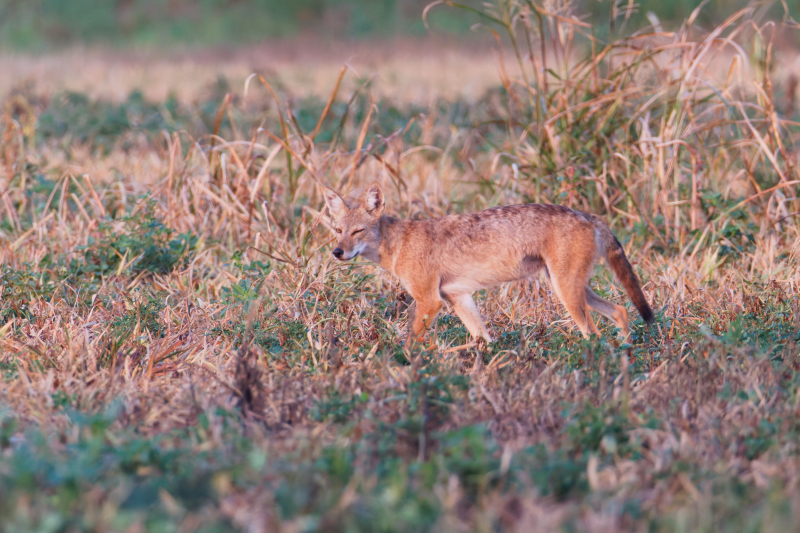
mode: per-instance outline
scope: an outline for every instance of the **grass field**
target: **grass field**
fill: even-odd
[[[427,86],[425,97],[404,97],[387,76],[371,86],[369,66],[320,79],[283,78],[280,69],[229,83],[221,79],[169,97],[101,81],[77,93],[22,83],[5,89],[0,138],[0,531],[397,531],[796,532],[800,523],[800,362],[798,129],[793,80],[786,51],[771,45],[771,27],[745,11],[714,30],[702,32],[689,21],[678,33],[647,33],[591,45],[591,30],[575,19],[529,12],[527,3],[504,2],[486,14],[516,25],[505,49],[454,86],[491,72],[479,95],[457,88],[438,95],[445,63],[397,68],[397,86]],[[647,329],[602,266],[591,282],[597,293],[627,305],[636,319],[626,341],[603,319],[603,337],[584,341],[543,278],[507,285],[476,295],[496,342],[482,349],[473,346],[462,323],[446,308],[425,345],[403,350],[409,298],[393,277],[364,262],[334,263],[320,188],[324,183],[357,197],[373,180],[383,184],[390,213],[422,218],[516,202],[555,202],[604,216],[622,242],[657,315],[655,326]]]

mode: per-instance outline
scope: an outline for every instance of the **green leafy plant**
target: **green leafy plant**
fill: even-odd
[[[35,318],[31,305],[37,301],[48,300],[55,295],[60,281],[58,273],[51,269],[45,268],[35,268],[28,264],[23,264],[21,268],[15,268],[3,263],[0,267],[0,324],[4,324],[13,317],[28,320]],[[47,264],[48,258],[44,258],[43,264]]]
[[[178,235],[155,217],[155,205],[151,200],[143,204],[142,209],[123,218],[121,222],[121,230],[116,224],[109,222],[101,222],[97,237],[90,236],[86,246],[82,248],[82,260],[74,259],[70,267],[74,276],[104,276],[116,273],[121,270],[135,274],[141,273],[164,274],[188,263],[194,255],[198,239],[191,231]]]

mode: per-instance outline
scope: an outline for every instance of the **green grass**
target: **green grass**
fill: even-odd
[[[529,515],[520,502],[535,496],[567,510],[564,526],[581,528],[577,502],[587,511],[604,513],[612,501],[620,524],[638,524],[654,531],[677,531],[681,522],[712,525],[716,531],[747,531],[792,516],[780,481],[758,489],[704,455],[766,461],[783,457],[795,444],[799,430],[789,400],[798,394],[797,354],[786,359],[778,345],[762,351],[754,345],[765,324],[778,332],[789,329],[788,342],[798,341],[798,331],[787,324],[786,306],[768,298],[763,313],[743,313],[731,327],[739,332],[735,349],[752,351],[747,359],[735,358],[727,352],[729,332],[720,337],[685,333],[679,340],[692,345],[684,362],[673,361],[659,382],[619,393],[614,390],[625,349],[608,351],[600,344],[549,338],[542,343],[549,359],[569,361],[577,350],[587,356],[544,378],[540,359],[489,372],[490,387],[503,410],[496,413],[480,382],[442,365],[435,356],[421,354],[409,371],[398,369],[408,382],[383,383],[387,357],[379,351],[382,364],[353,366],[337,371],[337,387],[321,368],[297,366],[269,374],[288,383],[267,393],[278,409],[261,422],[247,421],[218,395],[201,390],[171,401],[171,410],[183,413],[181,425],[168,429],[143,421],[122,397],[100,406],[81,393],[55,392],[47,409],[58,422],[54,428],[34,427],[7,410],[0,416],[2,518],[5,530],[32,529],[60,530],[79,529],[124,530],[135,522],[159,531],[191,519],[204,532],[244,526],[224,510],[230,505],[261,502],[250,511],[272,524],[294,524],[309,530],[394,531],[437,531],[449,520],[479,519],[489,527],[506,527]],[[643,506],[644,494],[676,479],[686,479],[704,495],[701,501],[682,506],[680,493],[672,511],[656,513]],[[591,472],[619,468],[623,464],[637,465],[637,492],[592,487]],[[754,419],[703,420],[693,413],[721,410],[730,413],[753,410]],[[668,441],[675,431],[697,435],[694,450],[672,449]],[[149,410],[162,401],[163,385],[154,385],[151,394],[138,400]],[[522,436],[532,443],[509,453],[504,447]],[[642,346],[633,352],[636,359],[652,359],[652,347]],[[307,348],[288,346],[282,357],[299,357]],[[635,363],[628,372],[632,382],[644,376]],[[657,389],[685,390],[674,399]],[[286,440],[287,426],[305,429]],[[688,420],[680,414],[682,402],[689,402]],[[763,407],[760,397],[775,398],[770,407]],[[449,508],[447,493],[460,503]],[[742,509],[747,509],[747,520],[737,521]],[[651,464],[653,453],[662,458]]]
[[[202,46],[239,45],[270,39],[308,35],[310,31],[323,38],[382,37],[426,33],[420,16],[427,3],[419,0],[297,0],[288,3],[278,0],[250,0],[231,2],[226,0],[157,2],[142,0],[134,0],[129,2],[72,0],[66,3],[52,0],[38,0],[22,3],[11,0],[1,0],[0,5],[0,45],[19,49],[37,49],[58,47],[67,44],[94,44],[109,43],[119,46],[156,47],[166,45]],[[467,32],[473,19],[438,13],[431,17],[436,27],[458,33]]]
[[[155,2],[146,0],[119,2],[112,0],[34,0],[23,2],[0,0],[0,46],[26,50],[54,49],[67,44],[112,44],[118,47],[202,46],[239,45],[270,39],[314,35],[324,39],[359,38],[384,38],[405,35],[421,36],[427,33],[421,16],[429,2],[425,0],[295,0],[288,2],[277,0],[224,0]],[[605,37],[627,27],[640,27],[648,22],[647,13],[653,13],[670,30],[690,16],[700,4],[699,0],[640,1],[627,16],[628,2],[622,2],[618,8],[620,18],[612,29],[608,8],[600,2],[582,0],[573,4],[572,11],[586,12],[598,35]],[[460,14],[440,8],[431,10],[427,23],[437,31],[461,35],[469,33],[471,26],[480,20],[475,14]],[[718,24],[737,10],[749,5],[748,0],[714,0],[706,3],[697,20],[703,26]],[[767,17],[779,19],[785,14],[779,2],[767,10]],[[798,17],[797,5],[788,2],[789,16]],[[480,10],[482,3],[466,0],[462,3]]]

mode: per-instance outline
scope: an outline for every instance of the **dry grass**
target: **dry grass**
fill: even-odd
[[[236,100],[219,114],[231,118],[214,138],[168,132],[155,139],[122,136],[111,152],[36,140],[36,120],[47,104],[26,92],[6,100],[2,150],[2,266],[0,314],[0,530],[79,530],[418,531],[795,531],[800,520],[798,306],[797,129],[782,113],[770,76],[737,76],[750,57],[734,54],[732,77],[719,86],[710,67],[726,35],[748,47],[755,27],[744,14],[717,34],[695,38],[691,32],[622,40],[554,71],[567,82],[544,81],[521,51],[517,76],[501,68],[506,91],[491,93],[468,110],[473,127],[456,128],[438,106],[415,118],[408,135],[377,136],[388,113],[379,108],[360,155],[354,151],[366,114],[355,102],[337,145],[300,131],[282,97],[253,121],[265,130],[237,128],[235,109],[248,114],[247,104]],[[604,338],[584,342],[542,279],[487,291],[479,304],[498,341],[480,354],[470,347],[464,327],[449,313],[439,318],[431,345],[410,353],[400,349],[408,301],[395,279],[371,265],[333,263],[317,182],[356,191],[374,180],[383,183],[389,209],[400,216],[425,217],[513,202],[552,201],[604,214],[624,243],[659,319],[650,332],[638,321],[628,345],[604,322]],[[561,35],[544,33],[547,57],[570,57],[569,32],[581,27],[564,23]],[[536,14],[511,2],[517,42],[526,47],[525,28],[538,29]],[[602,268],[593,283],[599,292],[622,299]],[[257,78],[247,90],[272,97]]]
[[[153,52],[149,51],[108,51],[97,48],[73,48],[59,54],[37,55],[5,52],[0,55],[0,68],[5,74],[0,81],[0,97],[4,97],[24,83],[31,83],[40,93],[51,94],[63,91],[75,91],[92,97],[123,101],[132,90],[141,90],[152,100],[163,101],[172,93],[185,103],[202,99],[208,86],[222,75],[240,89],[250,73],[257,72],[278,76],[291,95],[299,98],[327,93],[333,86],[344,63],[351,69],[344,81],[343,94],[348,95],[368,77],[373,77],[373,91],[397,101],[427,104],[435,98],[476,100],[497,83],[497,67],[492,52],[484,47],[438,39],[354,42],[319,42],[304,38],[296,40],[268,43],[245,49]]]

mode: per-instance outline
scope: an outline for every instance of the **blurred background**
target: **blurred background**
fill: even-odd
[[[507,2],[495,2],[491,8],[477,0],[464,0],[458,5],[431,5],[430,0],[0,0],[0,100],[16,93],[50,95],[68,92],[113,102],[128,101],[132,91],[153,102],[173,98],[181,102],[214,101],[231,89],[241,93],[248,76],[255,72],[265,75],[279,93],[295,98],[327,95],[336,83],[342,65],[349,66],[340,95],[350,94],[365,82],[375,98],[389,98],[398,103],[413,103],[425,106],[440,98],[473,102],[500,85],[498,57],[506,57],[505,67],[513,69],[516,63],[506,38],[499,52],[494,24],[479,25],[487,12],[502,12]],[[592,26],[587,32],[605,43],[637,31],[675,31],[702,2],[696,0],[587,0],[546,0],[535,3],[549,12],[578,19]],[[706,0],[694,21],[693,31],[708,32],[742,7],[752,5],[752,20],[779,21],[799,15],[799,1],[755,3],[744,0]],[[774,53],[784,67],[793,69],[797,61],[797,32],[778,35]],[[586,39],[576,43],[575,54],[585,53]],[[428,5],[426,23],[422,17]]]
[[[118,47],[146,47],[177,46],[182,47],[237,46],[269,40],[313,36],[314,40],[375,39],[382,40],[409,36],[421,37],[429,34],[422,21],[422,13],[430,0],[0,0],[0,47],[7,50],[28,51],[47,51],[70,45],[100,44]],[[630,9],[629,26],[640,27],[650,12],[668,29],[684,20],[700,4],[700,0],[616,0],[618,10]],[[556,12],[569,3],[590,22],[600,37],[609,32],[609,0],[581,0],[576,2],[544,1],[544,7]],[[452,36],[465,36],[479,19],[458,10],[437,8],[430,11],[429,24],[431,30]],[[744,0],[711,0],[706,2],[698,19],[701,25],[715,24],[748,3]],[[760,8],[771,18],[780,19],[785,13],[780,1]],[[790,0],[784,4],[791,17],[798,14],[800,1]],[[462,4],[480,9],[481,3],[474,0],[462,0]]]

